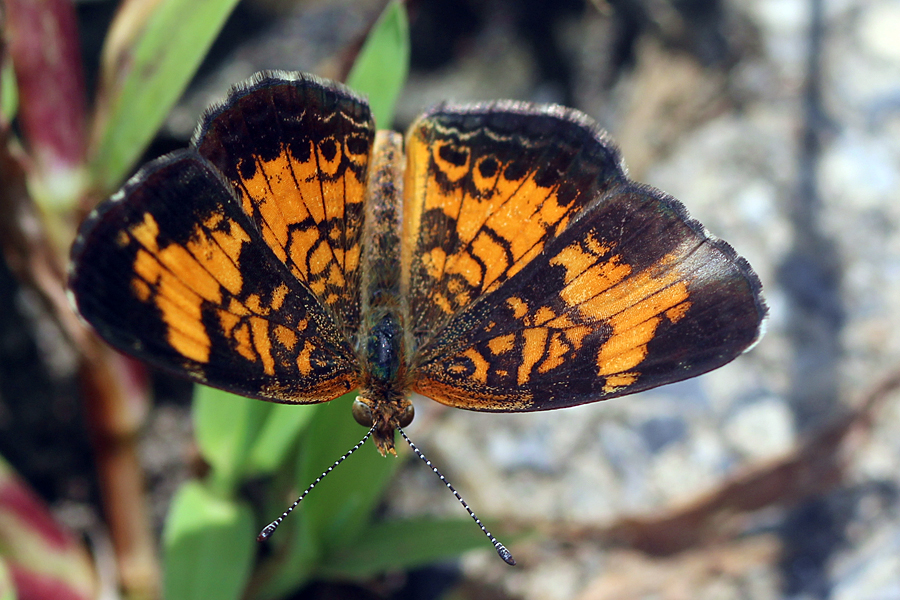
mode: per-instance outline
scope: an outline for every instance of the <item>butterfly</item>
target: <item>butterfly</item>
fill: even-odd
[[[410,397],[414,392],[450,406],[485,412],[541,411],[595,402],[694,377],[728,363],[758,341],[767,311],[755,271],[725,242],[709,235],[676,198],[627,178],[621,156],[608,135],[583,113],[569,108],[510,101],[436,106],[415,120],[405,135],[376,130],[367,101],[342,85],[301,73],[263,72],[233,88],[225,101],[207,109],[190,145],[150,162],[86,218],[71,249],[69,289],[78,312],[112,346],[154,365],[206,385],[273,402],[307,404],[325,402],[358,388],[352,416],[366,427],[381,454],[394,453],[394,433],[411,422],[414,412]]]

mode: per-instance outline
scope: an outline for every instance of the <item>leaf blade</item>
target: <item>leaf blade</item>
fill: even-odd
[[[464,552],[480,549],[488,549],[493,551],[493,547],[481,531],[471,520],[465,519],[446,520],[428,517],[380,522],[368,527],[352,544],[334,549],[321,560],[320,574],[324,576],[338,578],[363,578],[370,577],[392,570],[408,570],[441,561],[456,558]]]
[[[251,509],[246,503],[218,496],[198,481],[189,481],[182,486],[173,499],[163,534],[165,576],[164,583],[164,597],[170,600],[198,600],[212,598],[219,600],[236,600],[241,597],[251,571],[255,549],[254,534],[255,525]]]
[[[91,139],[92,143],[90,174],[92,187],[101,195],[107,194],[118,185],[139,158],[186,87],[238,0],[132,0],[123,5],[111,27],[103,53],[101,68],[101,81]]]
[[[272,404],[242,397],[209,387],[197,385],[194,390],[193,414],[195,437],[202,456],[213,469],[213,486],[223,494],[231,493],[245,471],[251,449],[272,409]]]
[[[367,95],[376,122],[380,128],[388,128],[392,123],[396,102],[408,76],[410,50],[408,18],[402,3],[397,0],[392,0],[387,6],[369,34],[347,78],[347,84],[359,92]]]

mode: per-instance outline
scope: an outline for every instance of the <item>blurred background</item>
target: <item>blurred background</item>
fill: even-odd
[[[618,142],[632,177],[673,194],[716,236],[724,238],[755,267],[771,310],[766,335],[750,353],[704,377],[604,403],[538,414],[490,415],[454,410],[420,397],[409,434],[480,515],[518,538],[510,545],[520,565],[511,570],[488,547],[438,564],[354,582],[319,582],[292,596],[297,598],[704,599],[900,599],[900,374],[900,236],[900,2],[893,0],[409,0],[411,69],[391,126],[402,131],[420,111],[437,102],[509,98],[574,106],[598,121]],[[55,519],[91,541],[92,552],[104,555],[105,519],[74,352],[30,286],[0,260],[0,453],[49,505]],[[341,80],[385,2],[381,0],[242,0],[232,12],[187,90],[144,155],[145,160],[186,145],[203,109],[235,83],[262,69],[302,70]],[[152,531],[159,536],[174,490],[198,469],[190,416],[191,385],[153,373],[153,402],[139,430],[139,458],[146,475]],[[379,510],[384,517],[459,516],[457,501],[419,461],[406,460],[394,478]],[[100,50],[119,3],[97,0],[75,2],[87,91],[97,87]]]

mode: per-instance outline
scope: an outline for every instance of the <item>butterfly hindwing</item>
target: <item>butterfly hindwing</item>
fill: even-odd
[[[69,284],[79,311],[110,344],[157,366],[188,375],[194,380],[245,395],[284,402],[316,402],[330,400],[357,385],[352,352],[335,323],[307,287],[297,281],[264,243],[254,223],[243,212],[231,186],[210,163],[191,150],[172,153],[144,167],[115,197],[100,206],[84,223],[72,251],[72,268]]]

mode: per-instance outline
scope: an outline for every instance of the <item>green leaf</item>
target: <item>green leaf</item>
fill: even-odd
[[[249,454],[246,472],[256,475],[272,474],[280,465],[284,464],[288,452],[295,449],[298,436],[306,427],[315,413],[315,407],[284,404],[273,404]]]
[[[321,560],[320,575],[332,578],[366,578],[391,570],[411,569],[439,561],[455,558],[467,551],[483,548],[495,553],[492,544],[472,520],[441,520],[426,517],[377,523],[369,527],[352,543],[340,548],[336,548]]]
[[[252,512],[246,503],[219,497],[198,482],[192,481],[182,486],[173,499],[163,534],[165,579],[164,584],[164,597],[168,600],[205,600],[211,598],[226,600],[240,598],[249,577],[255,553],[255,526]]]
[[[0,69],[0,113],[3,123],[8,123],[15,117],[18,107],[18,90],[12,63],[11,61],[7,60],[2,63],[2,69]]]
[[[236,487],[245,471],[253,446],[264,427],[275,405],[263,401],[246,398],[197,384],[194,389],[193,415],[195,435],[201,454],[213,469],[213,484],[220,494],[226,496]]]
[[[144,151],[175,103],[182,94],[238,0],[135,0],[124,4],[110,30],[103,53],[101,72],[101,84],[94,124],[91,173],[92,187],[103,195],[118,185]]]
[[[380,128],[389,128],[392,124],[395,106],[408,74],[410,50],[408,21],[404,5],[397,0],[391,0],[374,26],[360,52],[347,78],[347,83],[350,87],[367,96],[376,122]]]
[[[399,463],[395,456],[381,457],[372,442],[368,442],[336,468],[316,486],[266,543],[273,545],[273,564],[263,584],[254,591],[254,598],[269,599],[282,597],[306,583],[310,578],[319,576],[323,556],[329,556],[334,550],[351,544],[368,526],[372,514]],[[330,402],[317,406],[300,442],[301,452],[291,479],[293,494],[299,494],[339,458],[359,442],[366,432],[352,417],[350,407],[357,393],[350,393]],[[267,519],[273,518],[287,507],[281,504]],[[294,499],[278,493],[286,504]]]

